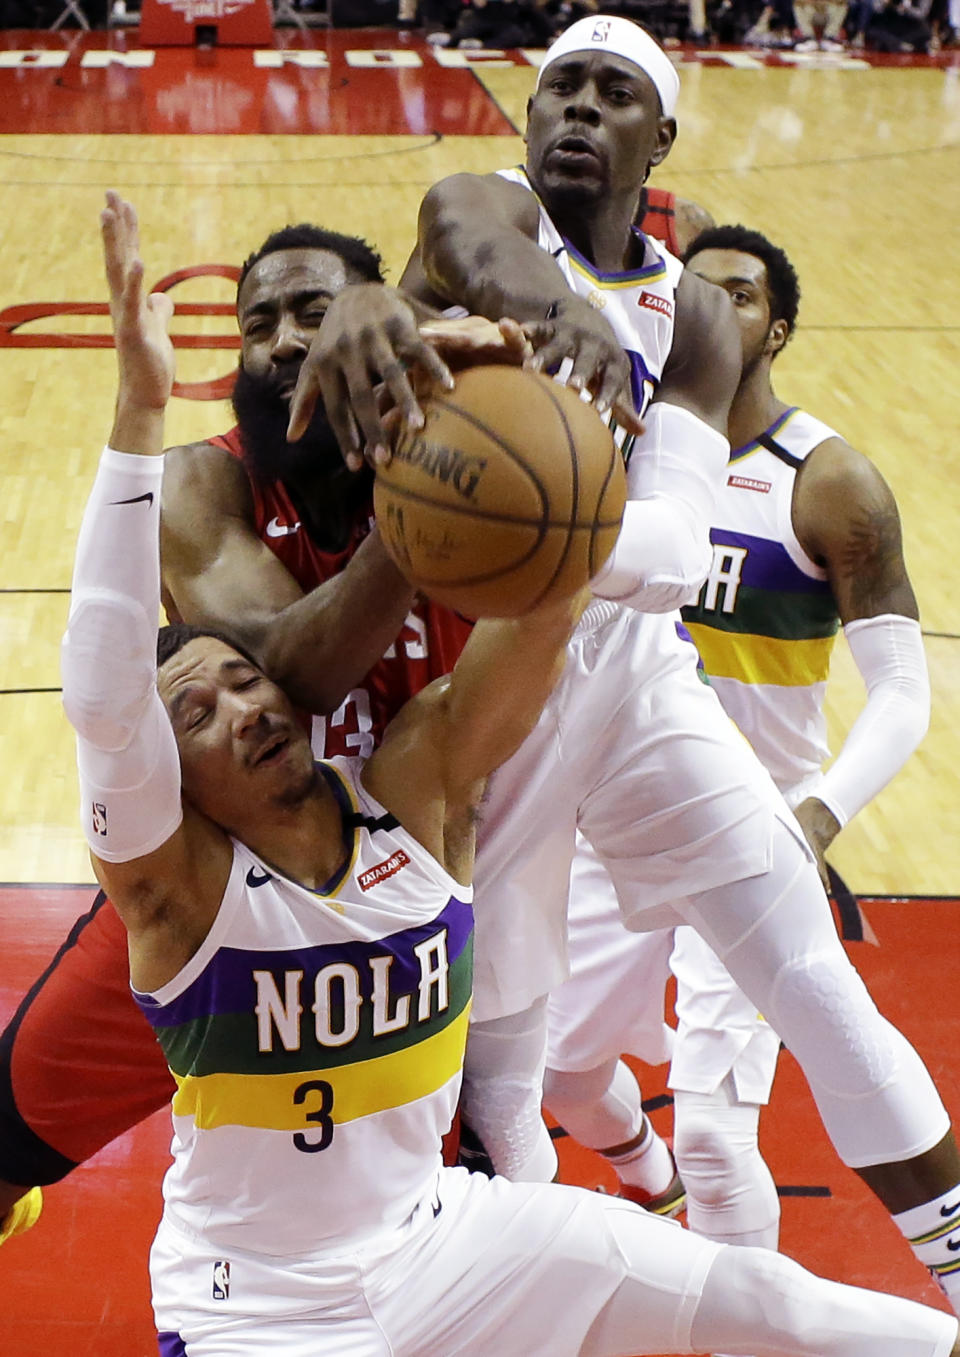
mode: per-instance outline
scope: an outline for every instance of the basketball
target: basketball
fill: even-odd
[[[435,392],[421,404],[425,418],[423,430],[402,429],[394,443],[391,464],[378,470],[374,490],[374,511],[385,546],[404,576],[428,597],[470,618],[517,616],[542,603],[575,593],[597,573],[617,541],[625,499],[625,476],[622,459],[608,428],[592,408],[574,391],[541,374],[507,366],[478,366],[459,373],[452,391]]]

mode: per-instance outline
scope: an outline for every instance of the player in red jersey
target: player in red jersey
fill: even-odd
[[[695,238],[703,231],[716,224],[709,212],[695,202],[678,197],[670,191],[645,185],[641,191],[639,208],[635,221],[643,232],[664,242],[671,253],[680,258]]]

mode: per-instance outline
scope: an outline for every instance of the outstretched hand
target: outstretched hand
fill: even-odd
[[[170,397],[174,376],[174,352],[168,329],[173,312],[173,301],[164,293],[143,296],[144,265],[139,255],[139,237],[137,216],[133,206],[113,191],[108,191],[100,217],[105,269],[119,370],[118,408],[145,411],[163,411]]]
[[[365,454],[375,465],[389,460],[389,438],[382,419],[378,392],[381,382],[388,400],[410,426],[422,428],[423,418],[408,373],[420,368],[431,380],[449,388],[452,383],[451,373],[432,345],[422,338],[413,309],[396,290],[376,282],[349,286],[334,298],[302,364],[291,403],[287,438],[294,442],[304,434],[319,398],[349,468],[358,470]]]

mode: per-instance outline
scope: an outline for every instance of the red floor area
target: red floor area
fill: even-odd
[[[4,1357],[154,1357],[145,1260],[159,1208],[159,1185],[169,1140],[167,1117],[159,1114],[46,1193],[45,1211],[36,1229],[0,1249]],[[763,1122],[763,1144],[783,1197],[783,1247],[793,1257],[827,1275],[939,1305],[941,1297],[875,1200],[836,1159],[820,1127],[810,1096],[791,1057],[783,1056],[771,1107]],[[953,1115],[960,1116],[956,1055],[960,1039],[960,1020],[948,989],[930,981],[943,973],[943,955],[955,956],[960,901],[868,901],[868,915],[882,945],[851,944],[851,953],[884,1011],[904,1030],[925,1056]],[[0,888],[1,1023],[6,1021],[19,996],[49,959],[72,920],[88,906],[90,890]],[[609,1169],[594,1155],[563,1139],[559,1142],[564,1180],[612,1187]],[[662,1094],[663,1071],[655,1071],[646,1078],[645,1095]],[[661,1131],[669,1131],[669,1108],[652,1113]]]

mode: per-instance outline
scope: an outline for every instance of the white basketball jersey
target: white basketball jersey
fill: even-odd
[[[345,853],[343,866],[323,888],[315,891],[280,875],[237,840],[230,877],[215,921],[203,945],[175,979],[153,994],[134,994],[160,1041],[177,1084],[173,1105],[173,1162],[164,1182],[165,1213],[180,1227],[215,1244],[278,1256],[309,1253],[335,1243],[337,1248],[403,1221],[431,1188],[440,1162],[440,1138],[449,1128],[457,1102],[470,1002],[472,963],[472,890],[458,883],[360,786],[358,760],[339,759],[318,766],[342,809]]]
[[[631,362],[634,406],[641,415],[653,397],[673,342],[676,287],[684,266],[659,242],[637,230],[636,234],[644,246],[643,262],[638,269],[611,273],[599,271],[561,235],[540,202],[538,244],[556,260],[571,290],[602,312]],[[501,177],[535,192],[523,167],[497,171]]]
[[[719,497],[711,536],[714,552],[710,574],[695,605],[683,609],[683,617],[723,706],[743,732],[781,790],[787,791],[818,772],[828,753],[823,705],[831,653],[840,621],[826,573],[811,560],[797,541],[792,522],[792,497],[797,472],[810,452],[837,432],[797,408],[788,410],[758,438],[731,453],[726,484]]]

